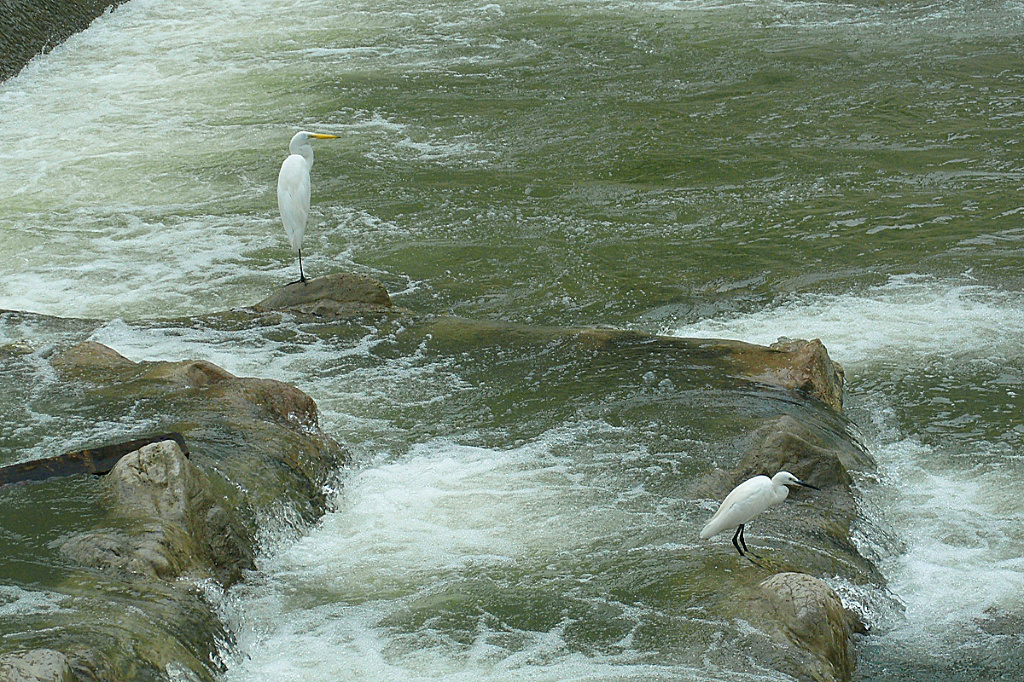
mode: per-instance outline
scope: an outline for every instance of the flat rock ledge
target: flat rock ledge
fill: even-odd
[[[615,351],[635,347],[639,352],[656,353],[675,350],[700,355],[721,357],[736,373],[754,381],[795,391],[820,401],[836,411],[842,411],[844,372],[840,364],[832,360],[821,340],[782,339],[768,347],[737,341],[717,339],[687,339],[660,336],[621,329],[532,326],[449,317],[427,319],[425,332],[442,341],[468,346],[523,342],[544,343],[560,339],[570,339],[585,347]],[[411,314],[407,310],[394,306],[384,284],[370,277],[356,273],[340,272],[302,282],[290,283],[251,308],[257,313],[286,312],[322,320],[330,320],[368,316]]]

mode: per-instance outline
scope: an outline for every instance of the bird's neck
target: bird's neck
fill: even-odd
[[[306,141],[299,144],[300,140],[293,140],[289,146],[289,151],[291,155],[299,155],[306,161],[307,169],[312,167],[314,158],[312,146]]]

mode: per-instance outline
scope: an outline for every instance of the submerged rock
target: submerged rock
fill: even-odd
[[[841,366],[829,358],[827,351],[820,341],[784,340],[770,347],[732,340],[670,337],[612,328],[583,328],[532,326],[444,317],[431,321],[428,327],[431,338],[442,346],[467,348],[473,346],[571,343],[584,350],[599,351],[624,358],[637,357],[674,359],[689,366],[702,364],[724,369],[748,380],[793,391],[820,401],[837,412],[842,408],[844,375]]]

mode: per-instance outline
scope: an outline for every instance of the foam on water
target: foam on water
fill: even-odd
[[[654,661],[632,648],[630,632],[610,651],[581,652],[566,634],[570,616],[546,629],[517,628],[481,604],[474,607],[473,581],[483,581],[500,593],[519,573],[540,580],[588,582],[592,574],[567,575],[549,564],[583,552],[601,536],[641,530],[642,519],[606,504],[605,494],[574,470],[572,457],[552,455],[552,447],[578,436],[561,430],[526,446],[504,451],[465,446],[439,439],[416,446],[405,455],[352,472],[338,498],[338,508],[308,535],[266,556],[260,569],[265,583],[235,589],[226,610],[239,640],[226,680],[328,680],[353,677],[366,680],[617,680],[640,679],[758,680],[788,679],[766,670],[751,674],[719,669],[711,662],[697,669]],[[470,633],[451,626],[443,606],[459,609],[464,601],[476,613]],[[638,624],[644,616],[643,607],[615,604],[625,618]]]
[[[326,68],[343,71],[349,61],[336,54],[295,57],[297,46],[315,50],[320,43],[341,49],[362,39],[362,32],[382,29],[381,20],[402,24],[401,14],[372,12],[355,5],[190,1],[171,3],[136,0],[98,18],[89,30],[76,35],[0,86],[0,183],[5,199],[0,209],[5,258],[0,261],[0,307],[76,317],[145,317],[195,313],[252,303],[252,290],[268,291],[291,278],[295,262],[282,235],[273,188],[279,163],[296,128],[310,126],[363,135],[366,122],[381,127],[379,115],[337,111],[338,99],[319,90],[307,75]],[[395,145],[402,141],[432,158],[474,152],[471,141],[412,143],[407,132],[388,129]],[[323,221],[331,205],[321,197],[312,214],[308,250],[324,260],[337,258],[315,242],[340,225]],[[331,168],[320,161],[322,175]]]
[[[911,370],[928,358],[986,357],[1019,358],[1022,352],[1020,340],[1024,335],[1024,316],[1019,314],[1023,303],[1020,293],[1003,291],[974,283],[967,276],[957,281],[940,280],[930,276],[905,275],[891,277],[887,283],[869,289],[860,295],[804,294],[795,295],[771,307],[749,314],[707,319],[662,331],[677,336],[732,338],[765,345],[773,343],[780,337],[821,339],[834,359],[855,370],[880,363],[895,362]]]

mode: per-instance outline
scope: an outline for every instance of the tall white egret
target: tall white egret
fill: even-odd
[[[337,135],[323,134],[300,131],[293,136],[289,145],[289,155],[282,164],[278,180],[278,204],[284,228],[291,245],[298,253],[301,282],[306,282],[302,266],[302,257],[301,248],[310,207],[311,184],[310,173],[314,159],[310,139],[337,139]]]
[[[789,472],[780,471],[771,478],[761,475],[751,478],[736,486],[726,497],[716,512],[701,531],[700,538],[706,540],[728,529],[737,528],[732,541],[740,555],[746,557],[748,552],[744,537],[744,525],[764,511],[783,502],[788,497],[790,485],[798,485],[817,490],[818,488],[799,479]]]

